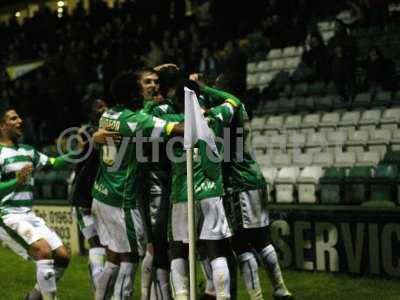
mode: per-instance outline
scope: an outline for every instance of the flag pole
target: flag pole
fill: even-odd
[[[196,300],[196,255],[195,250],[196,246],[195,225],[194,193],[193,178],[193,148],[186,149],[187,159],[187,189],[188,211],[188,226],[189,248],[189,258],[190,292],[189,300]]]

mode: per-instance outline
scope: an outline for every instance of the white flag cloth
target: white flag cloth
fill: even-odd
[[[194,91],[184,87],[185,96],[185,104],[184,143],[184,148],[187,149],[194,148],[194,146],[198,140],[205,142],[210,149],[215,153],[219,153],[216,146],[214,134],[208,126],[207,122],[204,117],[202,110],[200,106],[196,95]]]

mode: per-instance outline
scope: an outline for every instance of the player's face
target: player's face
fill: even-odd
[[[7,111],[4,117],[4,121],[2,123],[0,127],[2,131],[3,131],[11,138],[18,138],[23,135],[22,134],[22,130],[23,130],[22,126],[23,122],[15,110],[11,110]]]
[[[144,72],[141,77],[139,83],[142,89],[142,94],[144,99],[152,99],[159,94],[159,87],[158,76],[156,73]]]

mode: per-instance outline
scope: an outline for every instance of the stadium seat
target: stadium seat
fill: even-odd
[[[257,85],[259,86],[260,90],[262,90],[269,85],[269,84],[273,79],[275,75],[275,73],[271,72],[263,72],[265,73],[260,73],[258,78]]]
[[[267,198],[268,200],[272,198],[275,180],[278,174],[278,169],[274,167],[262,167],[262,172],[266,181],[267,185],[266,187],[268,196]],[[273,201],[268,201],[271,202]]]
[[[400,123],[400,107],[395,107],[397,108],[391,108],[384,111],[380,120],[380,127],[383,129],[397,129]]]
[[[271,49],[267,55],[267,59],[272,59],[270,60],[280,58],[282,55],[282,53],[281,49]]]
[[[295,155],[293,155],[293,165],[302,169],[308,166],[311,166],[312,164],[313,157],[312,153],[298,153]]]
[[[393,151],[399,151],[400,149],[400,129],[396,129],[392,131],[391,145],[390,149]]]
[[[323,112],[329,111],[332,109],[333,105],[333,99],[335,96],[330,94],[322,97],[316,97],[315,100],[315,110],[318,111],[325,111]]]
[[[331,113],[327,113],[323,114],[321,120],[318,125],[319,131],[323,132],[327,132],[334,131],[338,125],[339,123],[340,117],[340,113],[336,112],[329,112]]]
[[[258,71],[257,68],[257,63],[255,62],[251,62],[247,64],[247,74],[249,74],[254,73]]]
[[[296,47],[294,46],[291,46],[284,48],[282,52],[282,57],[289,57],[296,56]]]
[[[377,109],[373,109],[371,110],[367,110],[363,112],[359,121],[358,126],[359,124],[359,129],[364,130],[369,130],[367,131],[373,130],[376,128],[380,121],[381,113],[381,111]]]
[[[330,167],[334,165],[334,158],[333,153],[328,152],[324,152],[322,153],[314,153],[313,156],[313,165],[318,166],[322,166],[320,167],[326,168]]]
[[[279,71],[285,68],[286,60],[284,59],[275,59],[271,61],[271,70]]]
[[[360,111],[351,111],[349,112],[345,112],[342,116],[340,121],[339,122],[339,128],[342,132],[344,130],[349,132],[349,133],[355,130],[357,125],[360,119],[361,115]]]
[[[304,133],[315,132],[317,127],[318,127],[320,119],[320,114],[316,113],[312,114],[309,114],[304,116],[303,121],[300,127],[301,127],[301,132]]]
[[[346,148],[346,151],[351,152],[362,152],[366,149],[367,143],[369,136],[368,131],[363,131],[359,130],[359,131],[350,132],[348,136],[348,138],[345,144]]]
[[[293,97],[300,96],[304,96],[308,94],[308,84],[306,83],[301,83],[297,84],[293,87],[292,94]]]
[[[264,130],[265,123],[266,119],[265,117],[253,117],[250,124],[251,124],[252,131],[260,131]]]
[[[292,159],[290,154],[284,153],[278,153],[274,155],[273,156],[272,161],[272,165],[275,167],[279,168],[288,167],[292,164]]]
[[[366,152],[360,152],[356,153],[357,160],[356,161],[356,165],[359,166],[374,166],[378,165],[379,162],[381,158],[380,159],[380,154],[377,152],[368,151]]]
[[[257,163],[261,166],[262,170],[264,167],[268,167],[272,166],[272,155],[268,154],[268,153],[266,154],[262,151],[256,151],[255,154]]]
[[[348,136],[347,132],[343,131],[335,131],[331,132],[327,132],[327,140],[328,148],[329,152],[343,152],[343,149],[346,143]]]
[[[291,115],[286,117],[285,122],[283,126],[284,131],[285,131],[289,133],[293,132],[297,132],[300,126],[302,120],[302,116],[298,114],[299,115]]]
[[[289,114],[295,111],[296,103],[293,99],[281,98],[279,100],[278,98],[279,105],[278,109],[278,113],[283,114]]]
[[[267,140],[266,136],[260,135],[261,136],[257,136],[253,137],[252,144],[254,149],[257,150],[266,151],[267,144]]]
[[[259,79],[260,74],[253,73],[255,74],[248,74],[246,78],[247,88],[248,89],[250,89],[258,87]]]
[[[52,179],[52,197],[55,199],[62,199],[64,200],[68,198],[68,181],[67,183],[70,173],[70,171],[64,170],[59,170],[61,171],[56,171],[53,178]]]
[[[271,61],[265,60],[266,61],[261,61],[257,63],[256,67],[256,71],[260,73],[268,73],[271,69]]]
[[[330,21],[323,21],[325,22],[320,22],[318,23],[318,27],[320,32],[329,31],[333,31],[335,29],[335,25],[334,22]]]
[[[315,133],[310,133],[307,135],[306,152],[309,153],[319,153],[325,151],[328,145],[326,137],[326,134],[323,132],[313,132]]]
[[[334,35],[334,31],[332,30],[330,31],[325,31],[321,33],[323,39],[325,43],[329,41]]]
[[[264,110],[264,114],[267,115],[273,115],[277,113],[279,106],[279,105],[278,101],[270,101],[266,103]]]
[[[309,89],[308,90],[308,94],[311,95],[322,95],[324,93],[325,83],[322,81],[317,81],[310,85]]]
[[[395,93],[392,99],[392,105],[399,105],[400,103],[400,90],[399,90],[396,92]]]
[[[363,107],[368,107],[371,101],[372,97],[371,98],[371,93],[367,92],[363,93],[361,93],[357,94],[353,101],[352,105],[354,108]]]
[[[313,111],[314,109],[314,98],[312,97],[306,97],[308,98],[300,97],[296,97],[292,99],[295,101],[296,101],[296,111],[298,112],[305,113],[309,113]]]
[[[373,167],[372,169],[370,166],[358,166],[350,169],[349,175],[345,179],[345,200],[346,204],[358,205],[361,204],[367,200],[369,196],[369,189],[370,179],[372,176]]]
[[[370,199],[371,201],[381,203],[386,202],[386,204],[394,204],[398,201],[396,201],[397,192],[396,181],[398,174],[398,166],[390,164],[380,164],[376,169],[374,176],[370,179],[371,185],[371,190]]]
[[[335,167],[348,168],[353,167],[356,163],[356,153],[352,152],[335,152]]]
[[[270,116],[267,121],[265,126],[265,130],[266,134],[270,134],[272,132],[278,132],[282,129],[284,121],[284,117],[282,116]]]
[[[267,144],[267,152],[272,153],[282,153],[286,151],[287,145],[287,136],[285,135],[276,135],[268,137],[266,144]]]
[[[300,173],[300,169],[297,167],[283,167],[279,172],[275,180],[276,202],[279,203],[295,203],[295,187],[298,177]]]
[[[301,62],[301,58],[299,57],[290,57],[285,60],[285,68],[288,69],[297,69]]]
[[[316,166],[309,166],[304,168],[301,172],[297,180],[298,196],[298,203],[317,203],[317,193],[319,190],[319,181],[322,176],[324,172],[322,167]]]
[[[372,106],[387,106],[391,103],[392,97],[392,92],[390,91],[381,91],[376,94],[372,104],[374,105]]]
[[[326,85],[325,89],[325,93],[328,94],[337,95],[337,90],[335,85],[333,81],[331,81]]]
[[[344,202],[345,190],[345,183],[346,173],[349,173],[349,170],[344,168],[331,167],[327,168],[324,174],[320,179],[321,192],[320,195],[320,204],[339,204]]]
[[[380,158],[383,158],[387,150],[390,146],[391,138],[391,131],[388,129],[375,129],[377,130],[370,131],[370,134],[368,142],[368,150],[373,152],[377,152],[380,153]]]
[[[290,153],[301,153],[306,143],[306,135],[301,133],[290,133],[288,136],[287,151]]]

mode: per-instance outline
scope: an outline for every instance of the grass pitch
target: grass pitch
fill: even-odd
[[[394,300],[400,300],[400,280],[391,280],[378,278],[360,277],[338,274],[303,272],[285,270],[284,275],[287,285],[297,300]],[[28,291],[34,286],[35,276],[35,267],[33,263],[25,261],[21,258],[9,250],[0,247],[0,300],[22,300]],[[58,289],[58,299],[63,300],[87,300],[94,299],[92,289],[89,281],[86,257],[78,256],[74,256],[70,266],[60,283]],[[265,300],[272,299],[271,294],[271,287],[265,276],[264,272],[261,272],[261,279]],[[241,279],[239,279],[239,283],[238,300],[244,300],[248,298]],[[139,276],[136,276],[136,284],[135,289],[136,293],[133,299],[139,299]],[[199,272],[199,283],[203,276]]]

